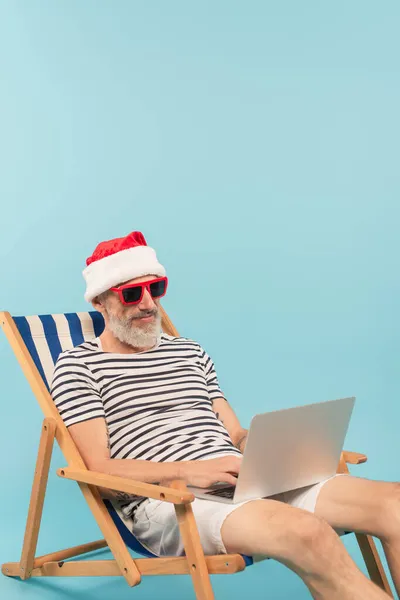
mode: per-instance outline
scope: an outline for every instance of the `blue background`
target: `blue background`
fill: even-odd
[[[84,261],[99,241],[141,229],[167,268],[171,286],[164,305],[181,333],[202,342],[216,363],[221,384],[244,425],[258,412],[356,394],[357,402],[346,443],[348,449],[367,453],[370,462],[351,471],[364,477],[399,480],[399,267],[399,207],[400,5],[396,1],[280,2],[144,2],[3,1],[0,6],[0,124],[1,274],[0,307],[15,315],[86,310],[82,272]],[[2,430],[0,438],[1,514],[0,563],[19,559],[42,416],[4,337],[0,336],[0,359]],[[27,583],[0,577],[0,596],[12,599],[80,598],[101,600],[111,598],[193,598],[189,577],[147,579],[132,592],[122,579],[35,579]],[[66,463],[57,450],[53,460],[38,550],[41,554],[101,537],[76,485],[57,479],[54,469]],[[280,565],[268,560],[232,577],[212,577],[217,598],[309,598],[302,581]],[[362,562],[353,537],[344,541],[356,562]]]

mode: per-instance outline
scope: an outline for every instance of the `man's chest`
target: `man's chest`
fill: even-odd
[[[206,378],[203,367],[198,361],[180,357],[166,358],[162,361],[142,361],[138,360],[124,365],[108,365],[97,373],[101,397],[107,414],[114,411],[129,410],[163,407],[166,409],[184,405],[190,407],[203,403],[210,404]]]

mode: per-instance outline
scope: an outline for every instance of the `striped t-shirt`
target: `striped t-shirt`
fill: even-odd
[[[242,456],[233,444],[227,431],[212,409],[213,400],[223,397],[212,360],[198,343],[184,337],[175,337],[162,333],[158,345],[147,351],[129,354],[103,352],[99,338],[85,342],[60,354],[56,364],[51,389],[51,394],[61,416],[67,426],[99,417],[105,418],[109,436],[111,459],[140,459],[161,462],[197,460],[212,458],[230,454]]]

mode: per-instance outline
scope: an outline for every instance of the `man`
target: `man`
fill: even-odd
[[[190,339],[169,336],[161,332],[160,299],[166,292],[167,282],[164,269],[140,232],[133,232],[127,236],[98,244],[83,273],[87,284],[85,297],[104,316],[105,328],[100,337],[61,354],[56,365],[52,387],[53,399],[89,469],[152,483],[168,483],[179,478],[195,486],[206,487],[220,480],[234,485],[247,435],[220,389],[213,362],[200,345]],[[365,577],[354,564],[334,530],[356,531],[380,537],[398,592],[400,588],[400,484],[368,481],[350,476],[342,476],[270,499],[260,499],[233,505],[195,498],[193,508],[205,554],[232,553],[269,556],[288,566],[302,578],[314,598],[378,600],[389,597]],[[157,555],[180,555],[183,551],[173,505],[154,500],[117,494],[125,519],[141,543]]]

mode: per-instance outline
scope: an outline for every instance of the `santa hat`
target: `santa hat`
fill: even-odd
[[[152,275],[163,277],[166,273],[164,267],[158,262],[154,248],[148,247],[142,232],[134,231],[125,237],[117,238],[99,243],[91,256],[86,259],[86,267],[82,273],[87,286],[84,298],[89,302],[98,295],[118,284],[141,276]]]

